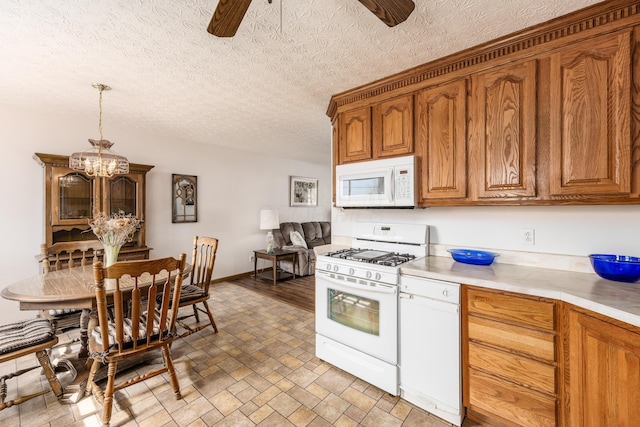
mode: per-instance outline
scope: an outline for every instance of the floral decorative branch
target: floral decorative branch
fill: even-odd
[[[142,221],[129,214],[125,214],[121,209],[119,212],[109,216],[102,212],[96,213],[93,220],[89,222],[93,232],[97,237],[100,242],[104,245],[120,246],[127,242],[132,241],[134,234],[139,228]]]

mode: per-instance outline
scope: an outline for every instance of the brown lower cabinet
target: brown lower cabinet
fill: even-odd
[[[488,426],[640,426],[640,328],[561,301],[515,293],[463,285],[462,293],[463,403],[467,410],[467,417]]]
[[[558,405],[557,368],[558,364],[557,305],[553,300],[467,286],[463,286],[463,402],[467,409],[467,416],[488,425],[531,426],[556,426],[559,418]]]
[[[567,426],[640,426],[640,328],[605,317],[566,303],[564,312],[568,327],[566,365],[567,397],[565,401],[568,411]]]

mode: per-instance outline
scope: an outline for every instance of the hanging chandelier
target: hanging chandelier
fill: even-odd
[[[92,147],[86,151],[73,153],[69,159],[69,168],[81,171],[90,176],[99,177],[111,177],[115,174],[125,174],[129,172],[129,163],[126,157],[120,155],[110,150],[113,143],[103,139],[102,126],[102,93],[111,89],[110,87],[99,83],[95,83],[91,85],[99,91],[99,126],[100,140],[88,139]]]

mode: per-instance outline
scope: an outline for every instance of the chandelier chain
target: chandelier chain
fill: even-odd
[[[103,138],[102,121],[102,102],[103,90],[104,90],[101,86],[99,89],[99,128],[100,140],[104,139]]]

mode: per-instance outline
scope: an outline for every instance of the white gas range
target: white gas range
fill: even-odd
[[[398,395],[398,317],[399,271],[402,264],[427,256],[429,248],[429,229],[427,225],[412,224],[355,223],[352,234],[352,247],[318,256],[316,262],[316,356],[394,395]]]

